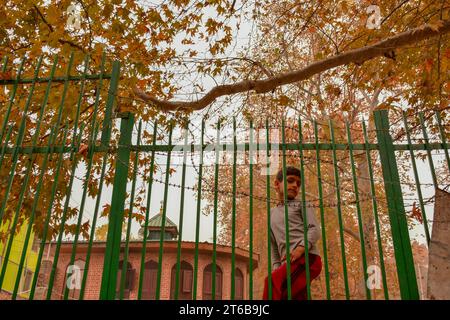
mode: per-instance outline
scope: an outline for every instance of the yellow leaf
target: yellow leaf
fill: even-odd
[[[0,72],[0,80],[8,80],[12,79],[12,76],[10,71],[6,71],[8,72]]]
[[[60,18],[60,12],[56,6],[50,6],[47,11],[46,18],[47,22],[54,27],[57,25]]]

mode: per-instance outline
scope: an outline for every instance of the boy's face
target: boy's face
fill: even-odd
[[[294,175],[288,175],[287,178],[287,199],[290,200],[294,200],[297,196],[299,192],[300,184],[300,179],[298,176]],[[279,182],[276,178],[275,181],[275,188],[277,193],[279,194],[280,198],[284,198],[284,185],[283,181]]]

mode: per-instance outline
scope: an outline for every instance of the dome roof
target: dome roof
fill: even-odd
[[[163,216],[162,213],[159,213],[154,216],[148,221],[148,227],[161,227],[162,225]],[[177,227],[177,225],[173,222],[166,216],[165,221],[165,227]]]

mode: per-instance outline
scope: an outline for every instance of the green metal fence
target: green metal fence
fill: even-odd
[[[100,65],[100,73],[92,72],[88,56],[76,66],[74,54],[64,64],[67,68],[63,76],[56,76],[58,60],[39,59],[32,74],[26,67],[26,59],[21,60],[14,78],[0,80],[8,99],[1,102],[0,157],[0,220],[4,231],[0,270],[0,287],[9,299],[36,299],[36,289],[44,287],[44,299],[85,299],[88,291],[97,291],[99,299],[125,299],[125,290],[134,290],[136,299],[145,299],[149,223],[155,182],[163,186],[161,226],[157,256],[155,299],[162,299],[165,235],[168,213],[169,191],[176,187],[179,200],[178,229],[173,299],[179,298],[182,263],[184,258],[183,239],[186,218],[194,225],[191,299],[200,299],[202,227],[212,229],[212,245],[210,256],[212,265],[211,298],[216,299],[218,265],[218,246],[229,248],[230,280],[228,298],[236,299],[236,252],[244,246],[248,261],[248,272],[245,276],[245,298],[257,300],[262,281],[256,274],[269,275],[269,298],[271,298],[270,209],[277,202],[272,186],[274,177],[269,165],[256,162],[256,155],[270,157],[283,168],[293,164],[300,169],[302,212],[309,206],[315,207],[321,226],[320,250],[324,266],[320,278],[307,285],[307,299],[332,299],[336,298],[353,299],[352,288],[362,283],[364,298],[396,298],[389,288],[398,288],[400,299],[420,299],[410,235],[411,222],[401,175],[404,157],[409,158],[427,244],[430,240],[430,218],[425,215],[429,204],[422,193],[424,183],[420,182],[417,155],[427,159],[434,189],[449,184],[450,159],[448,152],[448,114],[438,112],[431,114],[397,114],[395,122],[390,124],[387,110],[374,111],[374,128],[364,122],[311,121],[286,119],[279,123],[270,119],[248,123],[246,141],[238,143],[236,119],[232,121],[231,141],[221,141],[225,123],[216,123],[210,130],[203,119],[192,142],[187,134],[181,136],[181,144],[174,142],[174,134],[191,131],[193,123],[182,126],[137,122],[133,113],[117,113],[117,91],[120,73],[118,61],[109,66],[104,55]],[[98,285],[89,280],[96,228],[101,215],[102,193],[111,183],[112,192],[105,204],[108,227]],[[136,223],[137,202],[143,202],[143,236],[137,243],[140,262],[132,261],[137,270],[137,288],[129,289],[127,274],[136,241],[131,239],[132,227]],[[82,278],[76,293],[65,285],[66,266],[74,265],[81,256],[83,261]],[[34,233],[41,239],[31,282],[23,279],[31,252],[29,248]],[[370,288],[365,284],[371,279],[369,260],[380,269],[382,287]],[[171,170],[174,156],[182,159],[181,184],[174,183]],[[209,200],[213,218],[212,226],[201,226],[202,209]],[[186,210],[186,190],[195,191],[193,210]],[[73,191],[74,181],[80,171],[84,172],[82,189]],[[196,187],[187,187],[188,171],[195,170]],[[226,202],[230,208],[227,227],[220,222]],[[230,151],[232,162],[222,165],[219,161],[224,150]],[[81,194],[81,201],[75,210],[70,204],[74,192]],[[438,164],[444,174],[437,176],[435,166],[436,152],[443,153]],[[243,221],[248,221],[246,239],[238,238]],[[281,141],[270,141],[273,128],[281,131]],[[151,127],[151,144],[143,142],[147,125]],[[18,269],[8,273],[9,264],[18,256]],[[145,184],[145,198],[137,194],[137,183]],[[20,228],[25,228],[26,234],[22,243],[16,239]],[[190,166],[187,159],[194,154],[200,160],[198,164]],[[229,236],[219,240],[220,228],[230,229]],[[205,165],[204,160],[209,153],[215,161],[211,166]],[[349,225],[357,229],[349,245]],[[61,267],[60,255],[64,246],[67,258]],[[94,214],[86,219],[90,198]],[[237,163],[240,152],[248,161],[242,164]],[[115,136],[115,119],[120,119],[120,129]],[[288,275],[288,298],[291,298],[291,277]],[[265,133],[265,141],[257,140],[256,133]],[[9,70],[6,57],[2,65],[2,72]],[[308,238],[304,239],[308,267]],[[51,262],[44,267],[45,250]],[[155,178],[156,172],[163,172],[164,180]],[[386,254],[391,254],[394,264],[388,264]],[[40,67],[45,64],[45,76],[40,76]],[[207,130],[215,132],[215,138],[207,137]],[[62,289],[53,289],[58,281],[63,283]],[[360,190],[362,181],[366,181],[364,195]],[[373,229],[367,233],[367,218]],[[43,269],[47,270],[47,276],[40,280]],[[419,136],[418,129],[422,135],[417,143],[411,142]],[[289,229],[286,223],[286,236],[289,243]],[[304,214],[304,230],[309,225]],[[319,282],[325,289],[318,292]],[[24,70],[34,76],[23,76]],[[156,163],[162,157],[166,163]],[[330,189],[334,200],[330,203]],[[144,179],[138,179],[142,171]]]

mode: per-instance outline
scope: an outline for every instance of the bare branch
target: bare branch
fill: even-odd
[[[188,111],[200,110],[212,103],[219,97],[253,90],[257,93],[263,93],[268,92],[280,86],[297,82],[307,79],[314,75],[339,66],[352,63],[361,64],[366,61],[393,51],[393,50],[450,32],[450,20],[446,20],[437,25],[432,25],[427,24],[422,26],[397,35],[371,45],[341,53],[315,62],[300,70],[284,73],[262,80],[248,80],[229,85],[223,85],[217,86],[210,90],[205,96],[198,100],[189,102],[179,101],[170,101],[160,100],[151,95],[147,94],[137,87],[133,88],[135,95],[144,101],[153,105],[163,111],[171,111],[175,110]]]

